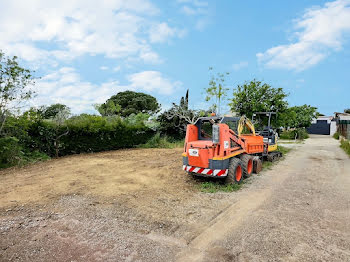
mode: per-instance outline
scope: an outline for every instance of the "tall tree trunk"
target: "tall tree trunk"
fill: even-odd
[[[1,122],[0,130],[0,134],[1,136],[2,132],[7,116],[5,112],[4,111],[3,116]]]

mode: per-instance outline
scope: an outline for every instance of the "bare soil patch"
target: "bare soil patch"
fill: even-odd
[[[182,149],[132,149],[90,154],[76,155],[53,160],[22,168],[7,169],[0,172],[0,231],[2,235],[0,247],[3,251],[0,260],[11,260],[18,256],[17,261],[47,261],[54,256],[59,261],[81,260],[88,261],[108,260],[134,258],[132,246],[138,246],[144,255],[143,259],[157,261],[158,251],[165,257],[172,250],[187,244],[202,227],[221,209],[229,205],[232,195],[221,193],[213,195],[200,193],[195,180],[182,171]],[[149,255],[155,244],[163,246],[165,251],[157,250],[153,257]],[[105,251],[101,251],[103,245]]]
[[[239,191],[228,193],[219,192],[212,194],[199,192],[198,182],[182,171],[181,149],[135,149],[71,156],[22,168],[8,169],[0,172],[0,261],[200,261],[350,261],[350,160],[339,147],[339,142],[327,136],[313,136],[302,144],[296,145],[286,158],[269,169],[248,179]]]

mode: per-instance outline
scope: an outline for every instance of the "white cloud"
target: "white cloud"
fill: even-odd
[[[197,10],[186,5],[184,7],[183,5],[182,11],[187,15],[193,15],[197,14]]]
[[[238,63],[232,65],[233,70],[237,71],[248,66],[248,62],[246,61],[242,61]]]
[[[71,108],[73,113],[80,114],[78,113],[93,111],[93,104],[105,102],[109,97],[119,92],[127,90],[144,91],[152,93],[156,93],[164,95],[168,95],[174,93],[176,89],[181,88],[182,83],[178,81],[173,81],[163,76],[159,71],[145,71],[133,74],[127,76],[128,83],[125,85],[121,85],[119,81],[110,81],[99,84],[95,84],[82,80],[80,76],[74,68],[70,67],[63,67],[53,73],[47,75],[42,78],[36,83],[35,88],[38,96],[30,101],[31,106],[39,106],[45,104],[62,103],[67,105]]]
[[[120,71],[121,67],[119,66],[117,66],[113,68],[113,71],[116,72]]]
[[[297,30],[294,35],[298,40],[294,43],[281,45],[268,49],[266,52],[257,54],[258,60],[270,68],[277,68],[290,69],[298,71],[304,70],[318,63],[326,57],[333,51],[338,51],[342,49],[345,34],[350,32],[350,0],[339,0],[327,3],[322,7],[316,7],[306,10],[303,16],[295,21],[295,29]]]
[[[102,66],[101,65],[100,70],[104,70],[104,71],[109,69],[110,68],[106,66]]]
[[[192,6],[184,5],[182,8],[182,12],[185,13],[185,14],[190,16],[203,14],[207,14],[207,9],[202,7]]]
[[[195,25],[195,28],[199,31],[204,31],[204,30],[210,22],[207,18],[201,18],[199,19],[198,19]]]
[[[178,30],[180,29],[170,27],[167,23],[163,22],[155,25],[151,27],[149,35],[150,35],[150,42],[153,43],[161,43],[165,42],[171,38],[175,37],[183,37],[185,34],[185,30]]]
[[[210,22],[209,17],[208,18],[209,13],[208,9],[209,7],[208,2],[204,1],[194,0],[177,0],[177,1],[181,6],[182,4],[181,11],[181,12],[188,16],[192,17],[196,20],[194,26],[196,30],[203,31],[207,26]]]
[[[182,3],[191,4],[197,7],[204,7],[208,6],[208,2],[204,1],[194,0],[177,0],[178,3]]]
[[[160,12],[149,0],[125,0],[95,1],[76,0],[48,1],[44,0],[30,1],[13,0],[0,2],[0,9],[5,10],[0,17],[0,47],[9,55],[17,55],[25,60],[33,62],[45,61],[66,60],[85,55],[102,55],[109,58],[116,58],[137,57],[146,61],[150,60],[154,61],[156,56],[145,36],[149,29],[154,23],[154,16]],[[144,50],[148,50],[146,55]],[[152,59],[149,58],[152,53]]]
[[[163,61],[159,56],[158,54],[154,52],[150,49],[149,48],[145,48],[141,50],[139,55],[141,60],[142,59],[145,62],[152,64],[158,64],[163,62]]]
[[[62,103],[71,107],[74,113],[80,113],[90,111],[92,111],[94,103],[102,103],[112,95],[120,91],[126,90],[127,87],[120,86],[119,82],[113,81],[107,82],[100,85],[93,84],[89,82],[82,81],[80,76],[73,67],[64,67],[55,72],[47,75],[42,78],[36,83],[35,88],[38,95],[30,101],[33,106],[37,106],[45,104]]]
[[[171,81],[170,79],[163,77],[161,73],[157,71],[143,71],[143,72],[132,74],[128,76],[128,81],[129,79],[130,84],[129,86],[134,89],[142,89],[146,91],[153,92],[157,92],[161,94],[168,95],[172,94],[177,89],[182,87],[182,83],[179,81]]]

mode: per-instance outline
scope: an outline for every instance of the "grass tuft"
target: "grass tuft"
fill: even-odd
[[[349,155],[350,158],[350,141],[343,139],[342,138],[341,143],[340,147]]]
[[[290,148],[278,145],[278,149],[277,150],[279,151],[284,155],[290,152],[292,149]]]
[[[174,140],[166,136],[162,136],[158,133],[157,133],[144,144],[138,146],[138,147],[143,148],[176,148],[183,147],[184,143],[184,141],[182,140]]]
[[[336,132],[333,134],[333,138],[337,140],[339,140],[339,134],[340,133]]]
[[[278,145],[278,149],[277,150],[283,154],[282,160],[284,157],[284,156],[292,150],[293,149],[286,147]],[[278,161],[275,162],[263,161],[263,170],[266,169],[270,170],[274,164],[278,162]]]
[[[231,192],[239,190],[242,186],[242,182],[241,184],[225,184],[219,181],[215,182],[211,181],[207,181],[199,184],[200,191],[206,193],[215,193],[220,191],[223,192]]]

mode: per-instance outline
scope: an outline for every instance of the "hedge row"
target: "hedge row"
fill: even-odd
[[[38,122],[34,124],[28,129],[28,133],[30,140],[26,142],[25,147],[35,149],[45,153],[50,156],[55,156],[56,152],[56,144],[59,150],[59,156],[89,152],[96,152],[124,148],[129,148],[141,144],[146,143],[148,139],[152,137],[155,132],[143,125],[133,126],[126,124],[121,121],[109,122],[104,118],[98,117],[93,122],[85,121],[81,122],[71,121],[67,121],[64,125],[58,126],[55,124],[48,122]]]
[[[53,157],[58,153],[58,156],[89,152],[96,152],[124,148],[131,148],[145,143],[155,134],[154,130],[144,125],[142,121],[130,123],[132,122],[116,117],[112,118],[90,115],[83,115],[71,118],[60,124],[56,122],[33,117],[33,116],[24,115],[19,117],[10,117],[6,123],[3,136],[0,139],[0,167],[4,167],[24,162],[23,160],[33,156],[43,158],[45,155]]]

